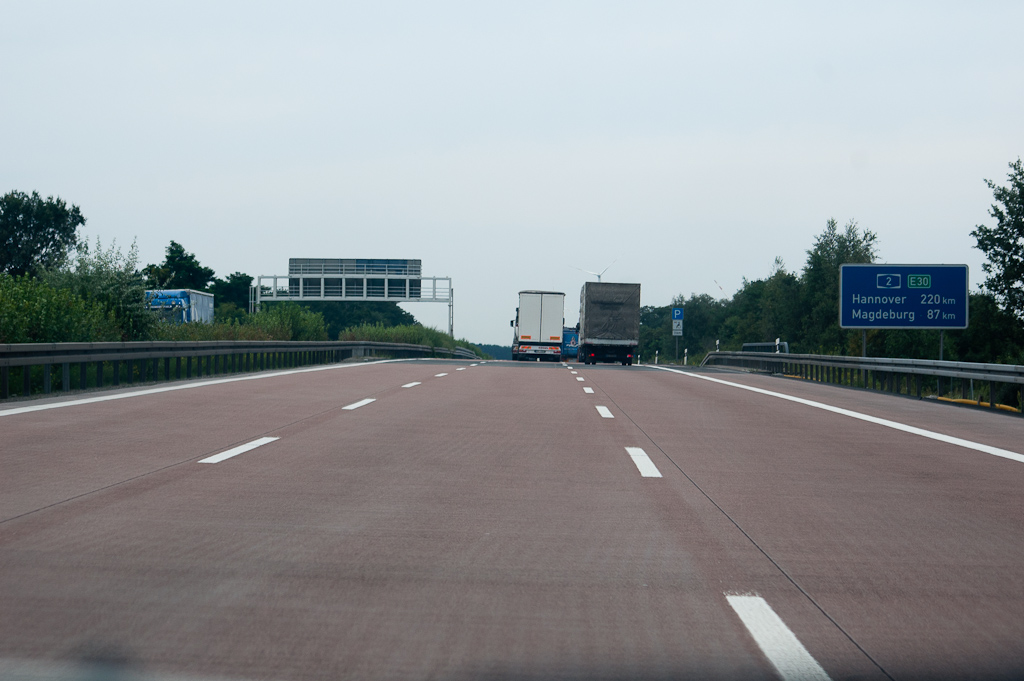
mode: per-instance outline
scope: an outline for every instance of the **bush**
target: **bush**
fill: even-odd
[[[131,341],[150,339],[151,332],[158,319],[157,315],[146,308],[144,279],[137,269],[137,247],[133,244],[127,255],[123,255],[115,244],[105,251],[97,238],[95,250],[91,251],[87,242],[82,242],[70,264],[41,273],[41,279],[54,288],[66,289],[86,300],[101,305],[115,320],[120,332],[118,340]]]
[[[246,323],[267,332],[282,340],[305,341],[323,341],[328,339],[324,318],[320,313],[313,312],[294,303],[285,303],[265,304],[262,310],[248,317]]]
[[[328,340],[322,316],[291,302],[266,306],[261,312],[252,315],[230,316],[211,324],[200,322],[177,324],[161,322],[154,327],[152,334],[153,340],[194,341],[219,340],[267,340],[290,341],[317,341]]]
[[[5,274],[0,274],[0,343],[36,343],[118,341],[122,336],[115,320],[100,304],[86,300],[66,289],[59,289],[26,275],[18,278]]]
[[[250,324],[239,323],[230,320],[225,322],[209,323],[198,322],[175,324],[161,321],[154,326],[151,334],[152,340],[175,341],[248,341],[271,340],[290,340],[290,332],[286,330],[275,335],[265,330]]]
[[[404,343],[446,348],[452,351],[459,347],[470,350],[478,356],[486,358],[486,354],[476,346],[462,339],[457,340],[445,333],[430,327],[425,327],[419,324],[409,325],[385,326],[381,324],[364,324],[347,328],[339,334],[339,340],[346,341],[362,341]]]

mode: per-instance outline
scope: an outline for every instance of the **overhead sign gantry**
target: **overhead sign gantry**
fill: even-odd
[[[450,277],[422,277],[421,259],[346,259],[290,258],[288,275],[259,275],[250,289],[250,312],[258,311],[263,301],[324,302],[424,302],[447,303],[449,308],[449,334],[453,335],[453,290]]]

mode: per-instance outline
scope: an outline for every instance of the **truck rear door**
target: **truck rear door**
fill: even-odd
[[[556,294],[544,294],[541,312],[541,342],[561,344],[564,315],[564,295]]]
[[[519,301],[519,339],[521,343],[533,344],[540,343],[542,295],[538,293],[521,293]]]

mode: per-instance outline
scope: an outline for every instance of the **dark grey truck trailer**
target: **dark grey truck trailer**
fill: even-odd
[[[587,364],[602,362],[617,362],[627,366],[633,364],[639,343],[640,309],[640,284],[586,282],[581,291],[579,335],[579,360]]]

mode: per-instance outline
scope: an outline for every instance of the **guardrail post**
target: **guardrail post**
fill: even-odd
[[[23,391],[22,395],[23,397],[31,395],[31,367],[27,365],[23,367]]]
[[[66,362],[62,364],[62,391],[67,393],[70,389],[70,364]]]
[[[9,366],[4,366],[0,368],[0,399],[7,399],[9,396]]]
[[[88,377],[87,373],[88,363],[86,362],[79,362],[79,390],[85,390],[88,386]]]
[[[989,381],[989,407],[992,409],[996,409],[996,400],[995,381]]]
[[[112,363],[113,369],[113,378],[112,385],[116,386],[120,385],[120,360],[115,359]]]
[[[52,364],[43,364],[43,390],[44,394],[49,394],[51,391],[51,378]]]

